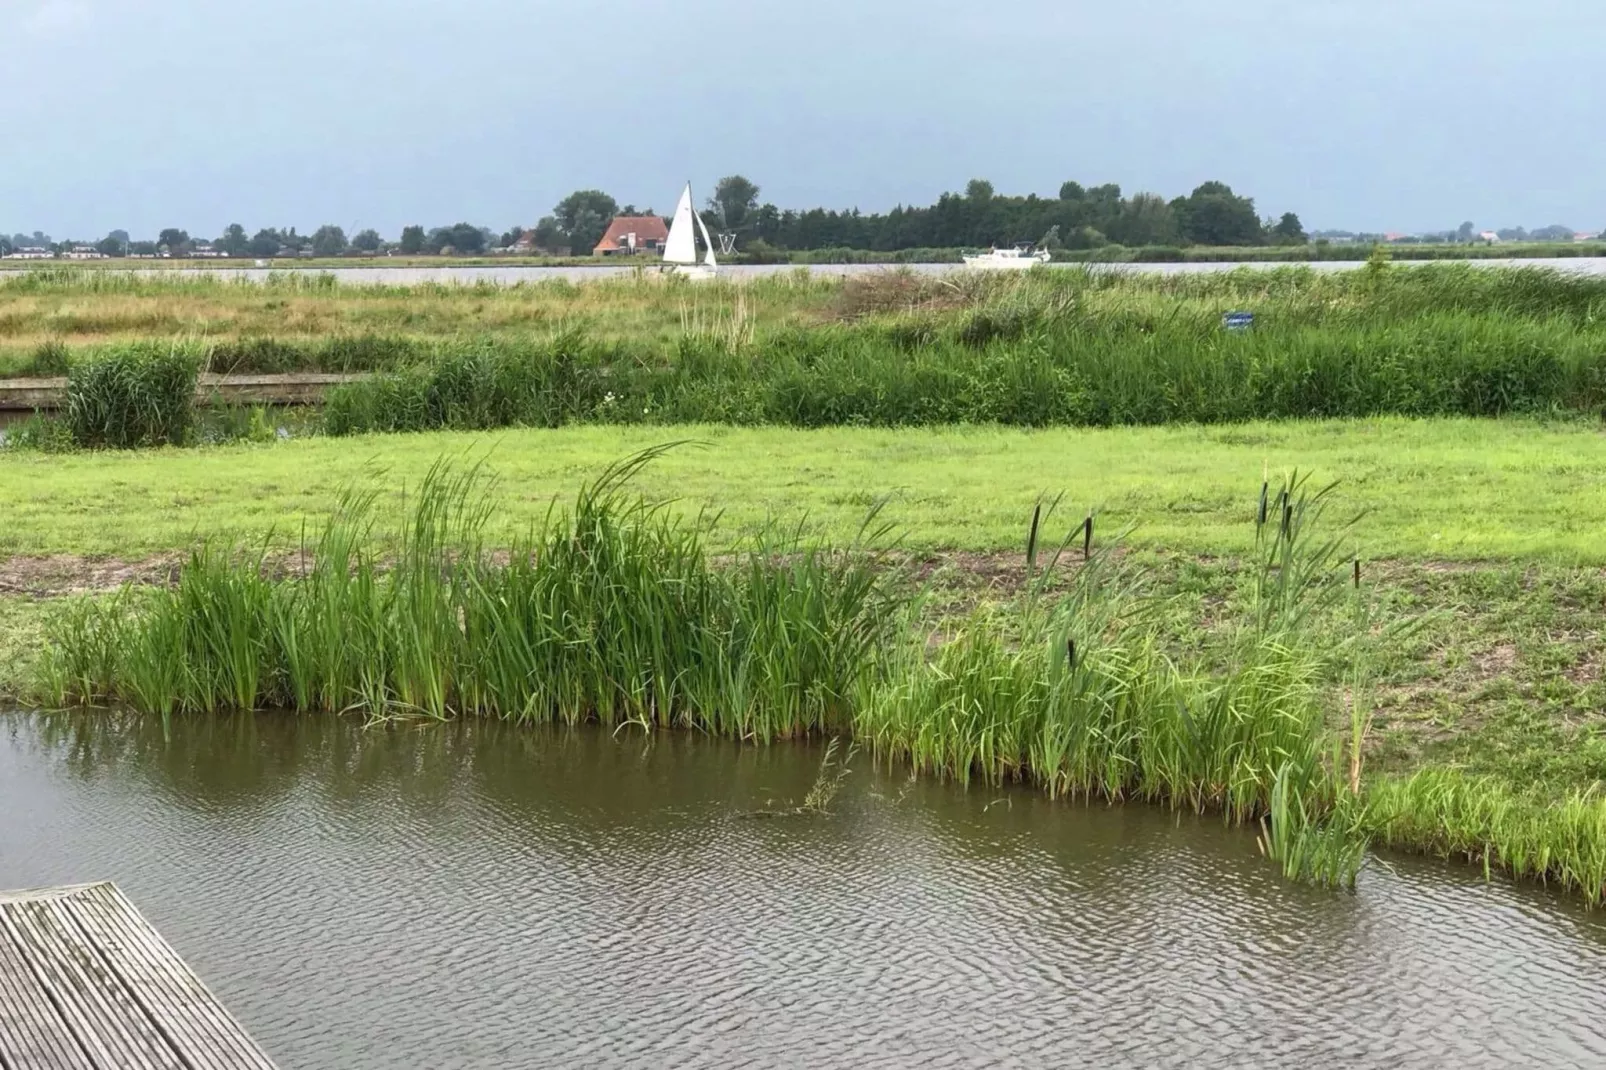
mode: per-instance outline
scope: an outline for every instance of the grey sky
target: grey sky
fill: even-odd
[[[121,226],[143,236],[170,225],[213,236],[226,224],[373,227],[392,237],[404,223],[531,224],[572,188],[599,186],[623,201],[667,210],[688,176],[705,195],[714,177],[741,170],[781,207],[922,205],[973,177],[989,177],[1001,193],[1054,192],[1065,178],[1175,195],[1214,177],[1255,198],[1262,215],[1296,210],[1310,227],[1413,229],[1565,223],[1592,230],[1605,226],[1606,7],[1588,0],[862,0],[191,0],[0,0],[0,227],[87,238]]]

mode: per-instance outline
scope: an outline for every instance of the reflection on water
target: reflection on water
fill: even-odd
[[[753,810],[802,798],[816,771],[818,747],[747,748],[688,735],[626,736],[471,725],[364,731],[348,721],[271,716],[176,722],[168,738],[149,720],[12,715],[0,721],[0,888],[115,878],[286,1068],[632,1066],[1406,1066],[1601,1065],[1606,1044],[1593,1026],[1606,969],[1606,922],[1539,891],[1485,884],[1464,869],[1403,860],[1368,870],[1354,896],[1285,885],[1258,857],[1249,834],[1151,809],[1051,804],[1027,792],[968,791],[859,766],[830,816],[754,818]]]

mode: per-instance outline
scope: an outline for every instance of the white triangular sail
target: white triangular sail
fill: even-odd
[[[705,223],[700,214],[696,214],[697,224],[703,238],[706,250],[704,263],[711,268],[717,267],[713,244]]]
[[[689,181],[677,205],[664,247],[663,257],[664,263],[690,265],[696,263],[695,241],[691,187]]]

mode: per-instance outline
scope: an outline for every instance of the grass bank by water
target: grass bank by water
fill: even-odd
[[[1557,882],[1595,901],[1606,887],[1606,803],[1591,793],[1430,766],[1407,777],[1372,767],[1375,684],[1424,621],[1403,630],[1372,582],[1350,566],[1343,531],[1323,531],[1321,495],[1250,497],[1251,552],[1210,604],[1209,625],[1178,630],[1180,585],[1155,586],[1156,570],[1144,555],[1112,554],[1107,534],[1063,545],[1047,536],[1063,519],[1039,510],[1012,590],[960,613],[914,599],[910,581],[875,533],[840,551],[809,542],[748,540],[715,557],[703,521],[682,520],[624,493],[629,466],[608,470],[570,509],[549,515],[507,554],[491,552],[482,535],[497,503],[435,469],[414,496],[400,535],[375,543],[371,495],[350,495],[307,546],[308,567],[278,574],[242,545],[217,541],[193,554],[172,586],[66,603],[41,619],[47,643],[31,683],[53,702],[112,701],[163,717],[272,706],[393,717],[477,716],[696,729],[757,740],[816,733],[852,735],[885,759],[958,780],[1026,781],[1053,795],[1148,799],[1261,824],[1264,849],[1292,876],[1341,885],[1352,880],[1368,836],[1410,849],[1476,856],[1489,866]]]
[[[1025,430],[966,428],[910,430],[692,427],[599,427],[298,440],[267,445],[67,455],[0,453],[0,554],[72,553],[129,556],[186,547],[197,533],[258,537],[272,530],[281,544],[296,540],[303,520],[325,514],[348,484],[379,488],[387,495],[418,483],[438,455],[484,458],[501,478],[489,532],[501,540],[523,533],[549,506],[623,454],[677,437],[702,443],[666,455],[641,478],[639,489],[687,514],[706,509],[721,511],[730,530],[753,532],[770,520],[806,521],[811,532],[836,541],[849,537],[867,507],[879,500],[912,548],[991,551],[1019,548],[1021,517],[1041,492],[1065,490],[1077,507],[1096,506],[1117,526],[1135,525],[1134,544],[1215,555],[1242,552],[1249,544],[1243,486],[1268,466],[1274,474],[1294,467],[1343,482],[1345,506],[1367,515],[1357,541],[1365,556],[1606,564],[1605,437],[1593,423],[1524,420],[1305,421],[1214,427]]]

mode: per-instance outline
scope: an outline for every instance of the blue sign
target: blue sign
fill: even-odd
[[[1237,311],[1226,313],[1223,317],[1223,325],[1229,330],[1247,330],[1254,324],[1254,313]]]

